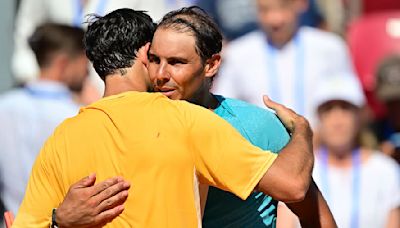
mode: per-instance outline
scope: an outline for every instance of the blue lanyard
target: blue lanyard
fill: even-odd
[[[351,221],[351,228],[359,228],[359,202],[360,192],[361,160],[360,150],[359,148],[352,151],[352,190]],[[329,184],[328,175],[328,153],[325,147],[320,150],[321,158],[321,179],[322,189],[326,198],[329,203],[330,200]]]
[[[305,110],[304,93],[304,88],[305,74],[304,70],[305,62],[305,54],[304,45],[301,39],[299,32],[298,31],[294,38],[295,52],[295,82],[294,87],[295,85],[295,107],[292,108],[299,114],[304,115]],[[268,61],[267,59],[269,75],[268,76],[270,80],[269,87],[269,96],[274,100],[278,102],[283,103],[278,79],[279,75],[277,67],[277,49],[267,42],[267,47]]]
[[[73,21],[73,25],[77,27],[81,27],[84,20],[84,17],[83,6],[81,3],[82,0],[72,0],[74,5],[74,12]],[[103,15],[105,11],[105,8],[107,4],[107,0],[99,0],[98,4],[96,8],[95,14],[99,15]]]

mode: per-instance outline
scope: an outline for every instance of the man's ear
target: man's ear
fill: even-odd
[[[138,53],[137,54],[137,59],[140,61],[147,67],[148,63],[148,53],[150,46],[150,42],[147,43],[139,49]]]
[[[213,54],[212,57],[206,60],[206,64],[204,70],[205,68],[205,77],[212,77],[216,75],[218,71],[221,64],[221,55],[219,54]]]

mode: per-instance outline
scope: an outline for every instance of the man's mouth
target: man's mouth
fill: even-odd
[[[162,87],[160,88],[156,87],[155,90],[155,92],[159,92],[163,94],[168,97],[169,97],[173,94],[175,90],[174,88],[166,87]]]

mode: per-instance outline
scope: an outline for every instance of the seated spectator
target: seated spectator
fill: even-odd
[[[88,74],[87,61],[82,41],[84,33],[82,29],[58,24],[45,24],[38,27],[30,38],[29,43],[35,55],[41,70],[37,80],[28,83],[25,87],[12,90],[0,96],[0,125],[2,129],[0,133],[0,194],[7,210],[11,210],[15,215],[23,198],[26,186],[32,166],[37,154],[45,141],[59,124],[66,118],[77,114],[79,108],[73,98],[72,91],[80,90]]]
[[[361,109],[365,104],[365,98],[359,83],[354,76],[336,76],[321,82],[316,91],[316,101],[315,106],[318,113],[319,121],[317,129],[320,137],[320,146],[316,150],[316,157],[313,176],[322,193],[327,201],[339,228],[355,228],[374,227],[396,228],[400,227],[400,176],[399,167],[394,160],[378,151],[374,151],[367,149],[360,144],[360,115]],[[280,227],[295,227],[292,219],[285,219],[290,223]]]
[[[360,123],[361,108],[365,105],[365,99],[359,82],[352,75],[332,78],[321,83],[316,92],[317,99],[316,104],[319,120],[318,128],[321,144],[316,153],[316,161],[313,175],[323,194],[326,198],[339,227],[347,228],[362,227],[380,227],[395,228],[400,226],[400,174],[398,165],[391,159],[378,151],[372,151],[365,148],[360,144],[359,137],[361,136]]]

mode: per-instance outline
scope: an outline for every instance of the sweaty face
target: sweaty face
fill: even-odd
[[[302,6],[303,0],[257,0],[258,15],[258,19],[260,24],[262,28],[267,34],[270,40],[276,45],[282,45],[290,40],[296,30],[297,26],[297,20],[298,16],[302,11]]]
[[[358,110],[355,106],[343,101],[332,101],[322,105],[318,110],[320,121],[319,131],[320,133],[321,139],[328,147],[339,148],[346,148],[353,145],[354,142],[359,129],[359,126],[357,118]]]
[[[195,47],[195,39],[190,33],[177,31],[171,28],[158,28],[155,33],[149,52],[149,64],[148,68],[151,82],[153,83],[155,92],[160,92],[170,98],[175,100],[180,99],[188,100],[194,97],[199,90],[204,87],[205,81],[205,70],[200,57],[196,52]]]

